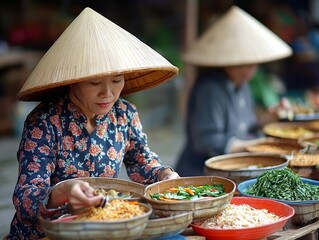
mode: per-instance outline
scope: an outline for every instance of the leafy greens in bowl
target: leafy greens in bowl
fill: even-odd
[[[281,171],[276,170],[268,172],[256,179],[251,179],[240,183],[237,188],[241,195],[249,197],[257,198],[272,199],[289,205],[295,209],[295,213],[291,220],[292,223],[299,225],[305,225],[319,219],[319,182],[311,179],[303,178],[293,172],[289,169],[285,169]]]
[[[241,194],[245,196],[249,196],[269,198],[277,200],[284,202],[295,203],[314,203],[319,202],[319,181],[317,181],[301,177],[288,168],[278,169],[266,172],[262,175],[256,179],[252,179],[242,182],[238,186],[238,190]]]

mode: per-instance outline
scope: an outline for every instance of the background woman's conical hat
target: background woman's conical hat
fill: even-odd
[[[257,20],[237,6],[232,6],[220,19],[207,30],[202,35],[185,53],[183,56],[183,60],[187,63],[193,65],[207,67],[215,67],[232,66],[250,64],[256,64],[268,62],[284,58],[290,56],[292,53],[292,49],[281,39]]]
[[[85,8],[73,21],[56,41],[42,58],[24,84],[18,95],[19,100],[28,100],[39,101],[47,98],[66,88],[64,86],[76,82],[93,79],[109,75],[125,74],[125,85],[121,95],[127,94],[155,86],[172,78],[178,73],[178,68],[174,66],[158,53],[134,36],[95,11],[89,8]]]

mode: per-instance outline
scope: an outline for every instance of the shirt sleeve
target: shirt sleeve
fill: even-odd
[[[189,112],[189,126],[192,142],[194,148],[198,153],[203,155],[210,156],[224,153],[226,149],[227,143],[232,136],[229,134],[225,133],[226,125],[225,116],[227,116],[226,107],[223,105],[225,96],[221,93],[221,89],[217,89],[207,81],[204,82],[207,84],[203,84],[196,88],[192,100],[195,105],[191,112]]]
[[[39,234],[35,228],[30,228],[31,226],[35,226],[38,221],[38,216],[49,213],[48,212],[45,207],[48,199],[48,195],[52,189],[50,179],[51,174],[54,172],[55,166],[55,162],[54,147],[51,141],[53,137],[48,126],[48,122],[43,117],[43,115],[34,111],[26,120],[17,156],[18,158],[19,169],[18,180],[14,192],[13,199],[16,210],[17,219],[19,220],[17,229],[24,229],[30,231],[33,229],[35,235]]]
[[[128,130],[129,138],[129,149],[126,153],[124,161],[127,171],[128,175],[132,181],[138,182],[144,184],[150,184],[155,182],[159,180],[159,176],[161,172],[170,167],[162,165],[161,161],[157,154],[150,150],[147,140],[147,136],[143,130],[142,125],[140,121],[138,113],[134,105],[131,105],[128,110],[129,120],[129,126]]]

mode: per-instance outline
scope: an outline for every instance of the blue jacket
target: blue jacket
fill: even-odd
[[[245,140],[255,138],[261,135],[254,110],[254,105],[252,96],[247,81],[238,88],[232,83],[222,71],[218,70],[209,70],[201,73],[194,85],[188,101],[188,105],[186,123],[186,145],[181,155],[175,170],[182,176],[199,175],[204,175],[204,162],[211,157],[224,154],[229,153],[230,142],[236,138]]]

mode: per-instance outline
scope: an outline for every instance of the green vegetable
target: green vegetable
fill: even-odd
[[[300,176],[295,173],[287,167],[283,169],[278,169],[267,171],[257,178],[256,183],[246,190],[245,193],[256,196],[279,199],[280,200],[296,201],[315,200],[319,200],[319,186],[307,184],[302,182]]]
[[[194,200],[198,199],[202,197],[216,197],[221,196],[225,194],[225,192],[223,184],[214,183],[213,185],[205,184],[207,185],[197,186],[197,187],[190,185],[185,187],[181,186],[176,187],[168,189],[162,193],[158,193],[150,194],[149,196],[153,199],[166,201],[175,200]]]

